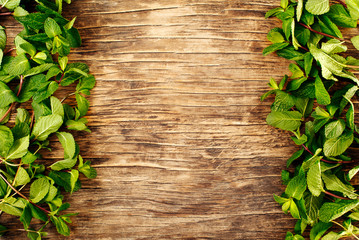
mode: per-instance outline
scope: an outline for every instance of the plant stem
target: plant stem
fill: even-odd
[[[0,13],[0,16],[5,16],[12,15],[12,12],[3,12],[5,13]]]
[[[350,198],[344,197],[342,197],[327,191],[324,192],[324,193],[333,197],[344,200],[350,200]]]
[[[353,161],[335,161],[327,160],[322,158],[321,161],[328,163],[335,164],[347,164],[355,162]],[[308,152],[312,155],[315,155],[303,144],[302,143],[302,147]]]
[[[337,0],[337,2],[338,2],[344,6],[346,9],[347,7],[347,6],[345,2],[341,0]]]
[[[23,198],[32,204],[37,207],[41,210],[48,214],[50,214],[50,211],[47,210],[41,207],[34,203],[20,192],[12,185],[7,180],[1,173],[0,176],[6,183],[11,189]]]
[[[299,22],[299,24],[313,32],[318,34],[324,36],[335,39],[342,41],[344,41],[344,39],[339,38],[325,33],[317,31],[309,26],[303,23]]]

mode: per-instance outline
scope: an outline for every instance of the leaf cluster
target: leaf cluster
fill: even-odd
[[[54,224],[58,232],[65,236],[69,236],[70,230],[68,225],[71,221],[70,217],[77,214],[69,213],[65,214],[61,213],[71,206],[64,201],[64,192],[72,193],[82,188],[79,178],[80,172],[88,178],[95,178],[97,174],[95,169],[91,167],[90,161],[84,161],[80,154],[80,149],[73,136],[72,131],[82,131],[91,132],[87,126],[87,121],[86,117],[90,104],[86,97],[95,85],[95,79],[89,72],[89,68],[86,64],[79,62],[68,63],[68,56],[72,49],[81,46],[80,34],[74,26],[76,18],[68,20],[61,15],[63,0],[54,1],[42,0],[31,1],[9,0],[0,0],[1,8],[6,8],[16,21],[22,24],[23,29],[14,39],[15,48],[8,50],[6,44],[7,40],[5,28],[0,26],[0,212],[17,216],[22,223],[29,239],[38,240],[46,236],[45,227],[50,223]],[[55,135],[63,147],[63,156],[57,162],[43,161],[42,152],[51,150],[49,137]],[[77,85],[75,91],[59,100],[57,90],[73,84]],[[38,230],[32,227],[32,219],[42,222],[42,226]],[[27,4],[32,5],[36,2],[36,12],[27,11]],[[0,224],[0,236],[11,230]],[[75,95],[76,103],[69,104],[65,103],[71,95]],[[28,194],[23,193],[22,189],[28,189]],[[16,111],[14,118],[9,116]],[[64,0],[70,4],[70,0]]]
[[[300,147],[287,161],[287,168],[294,166],[291,171],[283,169],[282,176],[283,182],[286,186],[285,192],[279,196],[274,194],[274,199],[281,205],[284,213],[290,213],[292,217],[298,220],[293,233],[289,232],[285,239],[304,239],[302,235],[306,229],[310,229],[310,239],[336,240],[350,236],[358,238],[359,228],[354,225],[359,219],[359,197],[356,187],[352,185],[350,181],[359,171],[359,165],[353,166],[356,160],[350,156],[350,149],[357,148],[359,141],[359,134],[358,127],[355,123],[355,107],[354,103],[358,95],[359,80],[354,73],[359,67],[359,60],[347,54],[348,46],[352,45],[359,51],[359,35],[348,40],[342,34],[342,28],[356,28],[359,17],[359,0],[338,1],[332,4],[329,0],[281,0],[280,7],[271,10],[266,13],[266,18],[275,17],[281,20],[282,26],[271,29],[266,38],[273,43],[262,51],[264,56],[274,52],[279,56],[293,61],[289,66],[290,75],[285,75],[278,83],[272,78],[269,83],[271,89],[261,97],[262,101],[270,95],[275,96],[266,120],[269,125],[289,132],[294,143]],[[330,231],[334,224],[344,228],[341,232]]]

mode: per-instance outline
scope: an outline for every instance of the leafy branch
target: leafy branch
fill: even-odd
[[[282,170],[282,177],[283,183],[286,187],[285,192],[278,196],[274,194],[274,200],[280,204],[284,213],[289,213],[298,221],[294,229],[294,233],[288,232],[285,240],[302,240],[304,231],[310,231],[310,239],[336,240],[347,237],[353,237],[359,240],[359,229],[354,224],[359,218],[359,198],[356,187],[351,184],[351,180],[356,176],[359,170],[355,156],[350,156],[349,148],[357,148],[359,141],[359,130],[355,120],[355,106],[352,102],[357,101],[359,86],[359,81],[355,74],[355,70],[359,68],[359,60],[346,53],[349,42],[359,51],[359,36],[354,36],[349,41],[344,38],[340,28],[356,28],[359,17],[359,0],[336,1],[340,4],[330,4],[330,0],[299,0],[295,1],[281,0],[280,6],[267,12],[265,17],[276,17],[282,21],[282,26],[271,29],[266,38],[273,43],[263,50],[263,55],[275,53],[280,57],[295,61],[289,65],[290,76],[285,75],[279,82],[271,78],[269,84],[270,90],[261,97],[261,101],[271,95],[275,96],[270,112],[265,120],[269,125],[293,133],[292,141],[301,148],[293,153],[287,162],[287,170]],[[334,223],[344,229],[339,232],[330,231]]]

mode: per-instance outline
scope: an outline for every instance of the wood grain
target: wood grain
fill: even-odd
[[[80,212],[71,225],[72,233],[70,239],[272,239],[284,239],[285,233],[293,228],[294,222],[290,217],[282,214],[279,206],[273,201],[272,193],[281,194],[280,171],[284,168],[286,159],[296,148],[289,142],[288,135],[265,125],[265,118],[269,111],[269,101],[260,103],[259,96],[269,89],[266,84],[270,77],[280,79],[287,70],[288,62],[273,55],[262,58],[261,50],[269,45],[265,34],[272,28],[281,24],[275,19],[264,20],[264,13],[280,3],[274,0],[138,0],[106,1],[80,0],[65,8],[66,16],[70,18],[78,16],[76,24],[83,37],[83,47],[71,54],[70,61],[86,61],[98,81],[91,97],[91,109],[88,119],[92,134],[77,134],[83,157],[93,162],[98,172],[98,178],[94,180],[83,179],[83,189],[68,198],[71,205],[70,211]],[[63,239],[51,227],[48,239]],[[9,31],[20,28],[7,20]],[[11,234],[5,239],[18,239],[19,235]],[[56,151],[46,157],[57,158]]]

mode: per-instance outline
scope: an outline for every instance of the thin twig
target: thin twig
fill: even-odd
[[[313,32],[318,34],[324,36],[335,39],[342,41],[346,41],[345,40],[331,35],[321,32],[318,31],[303,23],[299,22],[299,24]]]
[[[23,198],[28,201],[32,204],[37,207],[43,211],[48,214],[50,214],[50,211],[47,210],[41,207],[34,203],[20,192],[11,184],[7,180],[1,173],[0,176],[6,183],[10,188]]]

